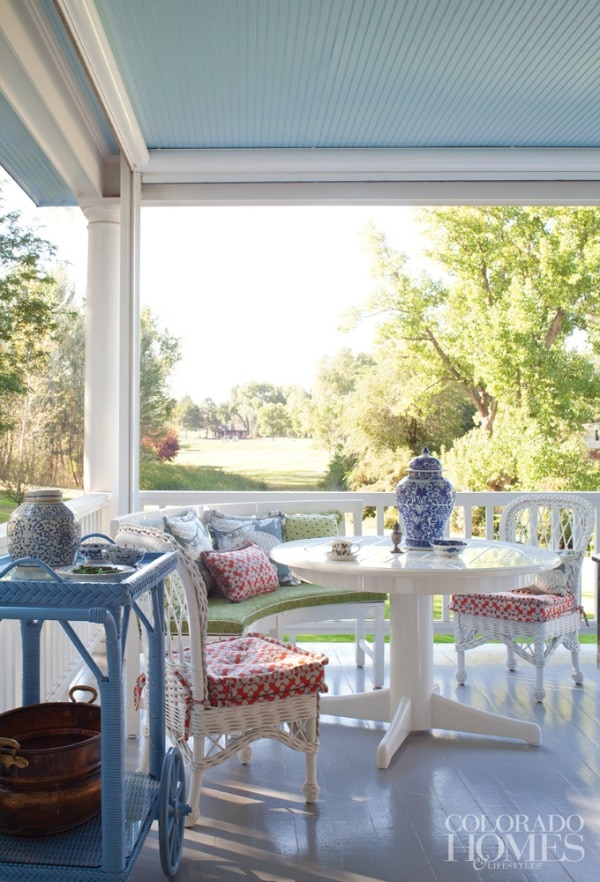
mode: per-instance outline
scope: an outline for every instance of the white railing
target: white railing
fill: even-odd
[[[42,701],[64,700],[72,683],[82,669],[82,662],[78,652],[66,636],[58,622],[46,621],[42,630],[40,652],[41,664],[40,697]],[[0,712],[21,705],[21,635],[19,622],[11,620],[0,620]],[[67,503],[78,515],[83,535],[94,532],[104,532],[103,527],[106,518],[102,513],[110,498],[108,494],[95,494],[70,501]],[[101,637],[101,629],[97,624],[83,622],[72,624],[88,651],[93,651]],[[6,554],[6,524],[1,524],[0,529],[0,554]]]
[[[334,499],[340,492],[262,491],[141,491],[139,495],[140,509],[161,508],[170,506],[213,505],[235,502],[264,502],[266,510],[278,501],[308,498],[319,500]],[[457,492],[453,514],[450,520],[450,530],[453,535],[468,537],[477,536],[490,539],[495,537],[499,518],[503,507],[516,496],[510,492]],[[379,492],[350,492],[342,494],[350,499],[362,499],[365,505],[364,533],[384,534],[391,532],[391,526],[397,518],[395,495],[393,491]],[[595,601],[596,585],[595,566],[591,558],[584,562],[582,577],[584,607],[588,614],[595,614]],[[585,497],[595,507],[595,530],[592,540],[595,553],[600,552],[600,492],[579,492],[571,495]],[[446,602],[438,599],[436,607],[440,612],[434,623],[436,633],[452,633],[452,621]]]
[[[339,492],[295,492],[165,491],[142,491],[139,495],[139,509],[209,504],[216,507],[220,504],[245,501],[263,503],[267,509],[276,501],[310,498],[326,501],[340,496]],[[76,652],[57,623],[46,622],[42,643],[42,700],[62,698],[81,665]],[[493,539],[501,509],[515,496],[511,493],[459,492],[456,497],[454,513],[451,519],[452,534],[468,537],[475,535]],[[20,635],[18,623],[0,620],[0,711],[20,703]],[[389,533],[396,516],[394,492],[347,493],[349,498],[362,499],[365,504],[364,533]],[[67,503],[79,514],[83,534],[94,532],[109,533],[108,494],[96,494]],[[584,567],[583,578],[584,605],[589,613],[594,613],[596,588],[595,567],[590,558]],[[595,531],[593,548],[596,554],[600,551],[600,492],[583,492],[572,495],[584,496],[595,508]],[[451,633],[452,627],[446,603],[437,604],[442,616],[435,621],[435,630],[439,633]],[[99,636],[98,627],[82,623],[83,641],[92,649]],[[5,525],[0,525],[0,553],[6,553]]]

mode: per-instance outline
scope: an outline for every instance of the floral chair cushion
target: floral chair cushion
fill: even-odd
[[[215,707],[249,705],[257,702],[272,701],[283,697],[327,691],[324,666],[328,661],[327,656],[319,655],[254,633],[243,636],[206,643],[208,694],[208,703]]]
[[[262,549],[253,544],[249,544],[245,547],[227,551],[206,551],[201,553],[201,559],[229,601],[238,602],[254,596],[274,591],[280,586],[276,568],[270,561]]]
[[[452,596],[448,607],[455,612],[471,615],[492,617],[507,621],[516,621],[530,623],[545,622],[559,617],[576,609],[573,595],[569,594],[563,596],[554,594],[529,594],[525,589],[521,591],[500,592],[492,594],[477,594]]]

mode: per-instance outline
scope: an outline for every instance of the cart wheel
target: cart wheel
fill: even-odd
[[[159,825],[159,843],[161,866],[166,876],[172,878],[177,872],[183,847],[184,829],[184,822],[189,809],[185,801],[185,776],[183,763],[179,749],[171,748],[167,753],[163,763],[160,786]]]

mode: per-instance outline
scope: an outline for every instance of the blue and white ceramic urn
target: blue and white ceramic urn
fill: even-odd
[[[71,509],[62,502],[62,493],[61,489],[47,488],[25,491],[23,503],[12,513],[7,524],[7,541],[9,553],[13,560],[25,557],[34,557],[53,568],[70,565],[74,563],[79,546],[81,531],[77,516]]]
[[[424,447],[421,455],[414,458],[409,464],[408,475],[399,482],[396,488],[397,507],[406,532],[404,543],[407,548],[418,549],[429,549],[433,540],[443,538],[446,525],[452,511],[455,497],[455,491],[450,481],[443,477],[440,461],[429,453],[428,447]]]

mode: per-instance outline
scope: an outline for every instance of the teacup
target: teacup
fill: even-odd
[[[332,554],[339,556],[350,556],[356,553],[360,547],[357,543],[353,543],[344,539],[340,539],[332,542],[331,549]]]

